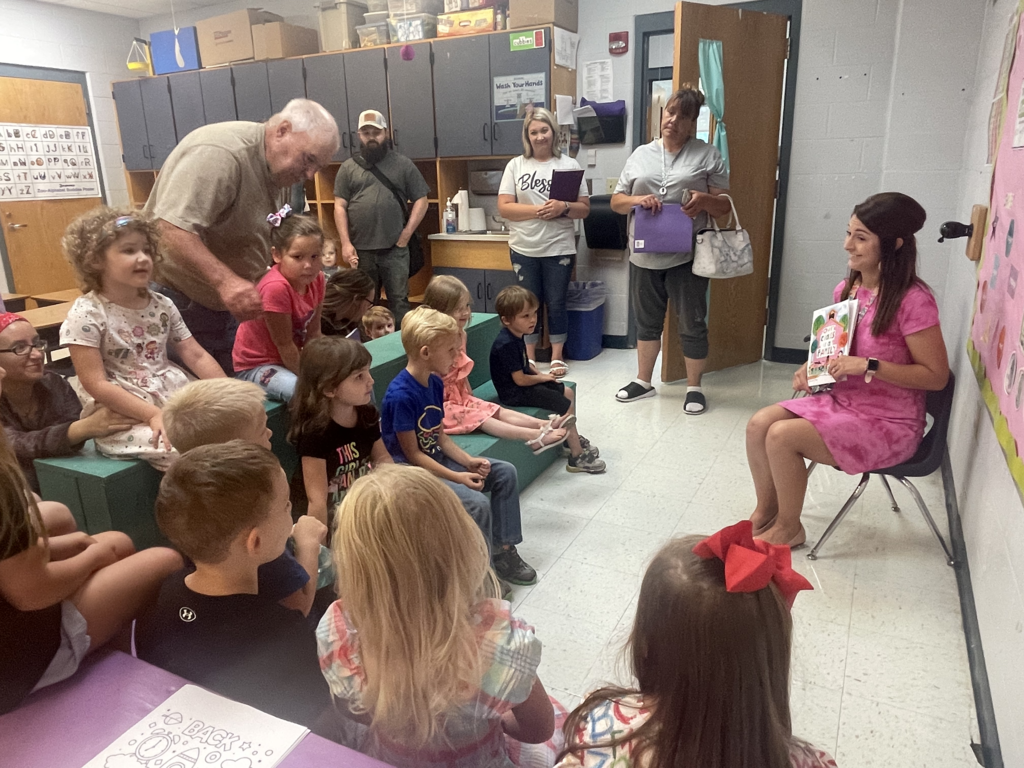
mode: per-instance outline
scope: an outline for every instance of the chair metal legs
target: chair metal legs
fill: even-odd
[[[861,478],[859,484],[807,556],[811,560],[816,560],[819,551],[841,523],[850,510],[861,496],[866,488],[871,477],[870,473],[864,473]],[[941,534],[922,497],[914,485],[904,477],[894,476],[910,493],[916,502],[928,526],[944,551],[947,564],[955,567],[955,560],[947,544]],[[900,511],[885,475],[880,476],[892,504],[892,508],[895,513]]]
[[[899,482],[904,485],[911,494],[917,503],[922,514],[926,522],[942,548],[946,556],[946,562],[951,567],[955,566],[956,562],[950,551],[926,505],[916,488],[910,481],[902,477],[895,477]]]
[[[892,511],[899,513],[901,510],[895,499],[888,481],[886,475],[879,475],[879,476],[890,499]]]
[[[870,479],[870,473],[864,473],[858,485],[841,509],[837,515],[829,525],[823,535],[808,554],[807,558],[811,560],[816,560],[818,551],[830,537],[862,494],[866,488]]]

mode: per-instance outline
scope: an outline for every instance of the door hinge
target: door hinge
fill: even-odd
[[[775,199],[778,200],[780,195],[781,187],[781,180],[777,178],[775,186]]]
[[[786,48],[785,59],[789,60],[791,54],[791,50],[792,42],[791,38],[787,38],[786,44]]]

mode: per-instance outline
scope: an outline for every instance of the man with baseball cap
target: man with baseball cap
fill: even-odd
[[[376,283],[378,300],[383,285],[398,328],[408,309],[408,283],[410,264],[408,244],[427,211],[429,187],[414,163],[391,148],[386,118],[377,110],[365,110],[359,114],[358,131],[362,148],[360,154],[344,162],[338,172],[335,184],[335,219],[341,244],[341,256],[347,263],[368,273]]]

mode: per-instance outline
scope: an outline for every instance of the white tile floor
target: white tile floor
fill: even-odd
[[[592,361],[571,363],[570,378],[578,383],[580,430],[600,448],[609,470],[601,476],[571,475],[558,461],[523,494],[524,541],[519,551],[540,573],[538,584],[514,591],[515,612],[535,626],[545,647],[540,679],[569,709],[602,681],[627,682],[619,654],[630,628],[641,578],[649,558],[669,536],[710,532],[748,516],[755,503],[745,457],[744,430],[748,417],[759,408],[790,396],[791,366],[761,363],[707,375],[704,388],[711,407],[702,417],[683,415],[684,385],[659,386],[659,396],[625,405],[614,401],[614,392],[634,374],[635,352],[607,350]],[[955,576],[906,490],[893,486],[903,514],[893,514],[879,482],[875,479],[814,563],[806,559],[806,549],[795,552],[794,564],[816,587],[796,599],[792,693],[794,732],[834,754],[841,768],[977,766],[969,745],[977,730]],[[823,467],[812,474],[803,518],[810,540],[815,542],[856,484],[857,478]],[[948,528],[938,474],[917,484],[945,536]]]

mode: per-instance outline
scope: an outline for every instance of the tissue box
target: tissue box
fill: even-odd
[[[442,37],[464,35],[493,31],[495,24],[495,11],[493,7],[456,13],[443,14],[437,17],[437,36]]]
[[[283,17],[258,9],[250,8],[200,21],[196,25],[200,54],[204,67],[254,59],[254,51],[252,27],[257,25],[283,21]]]
[[[317,30],[280,22],[272,22],[252,27],[254,58],[258,60],[282,58],[316,53],[320,50]]]
[[[553,24],[569,31],[578,32],[578,0],[510,0],[509,19],[511,28],[523,28],[546,24]]]
[[[152,33],[150,37],[152,62],[154,71],[156,75],[199,69],[201,65],[199,55],[196,26],[179,28],[177,35],[172,29]],[[179,63],[177,55],[179,51],[183,60]]]

